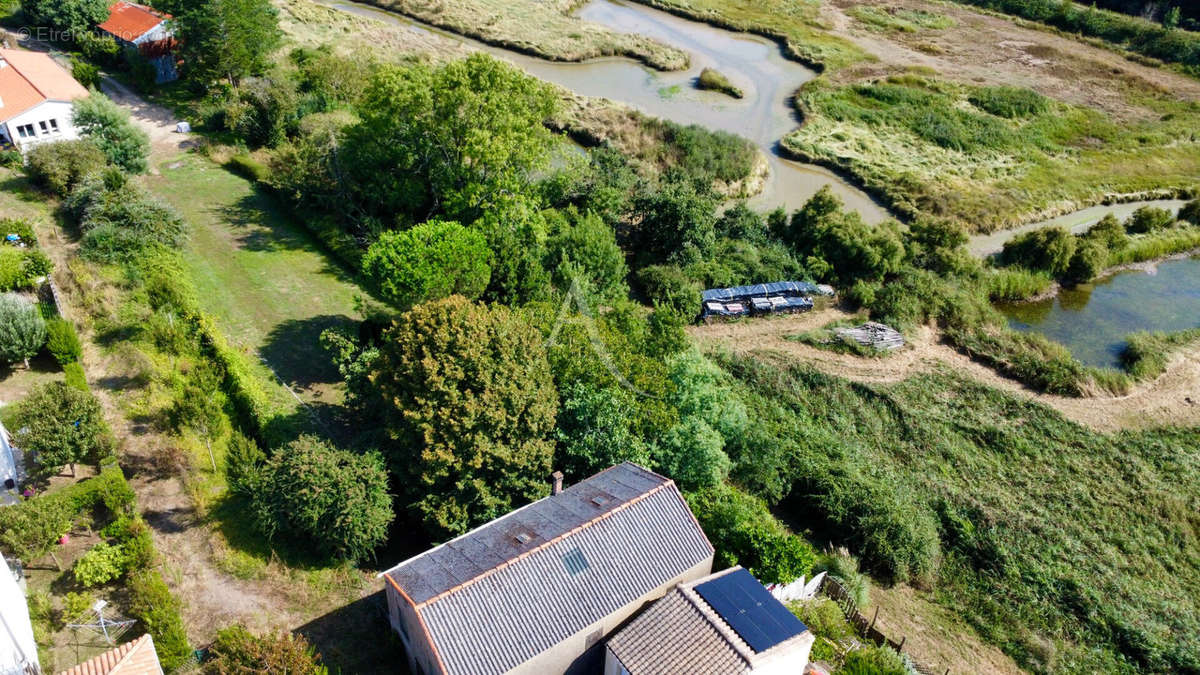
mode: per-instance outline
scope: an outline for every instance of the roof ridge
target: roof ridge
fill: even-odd
[[[599,514],[585,522],[515,556],[433,596],[423,602],[414,605],[414,610],[419,610],[436,602],[441,599],[477,582],[560,541],[642,501],[668,487],[674,487],[674,482],[667,478],[667,481],[654,487],[606,512]]]

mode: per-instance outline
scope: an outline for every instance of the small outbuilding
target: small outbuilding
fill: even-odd
[[[120,0],[109,6],[109,17],[97,27],[127,50],[135,52],[154,66],[156,70],[156,83],[172,82],[178,77],[175,54],[176,42],[169,22],[172,16],[144,5]]]

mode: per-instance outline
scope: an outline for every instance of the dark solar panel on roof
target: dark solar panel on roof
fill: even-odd
[[[696,586],[695,590],[714,611],[758,654],[772,647],[806,631],[807,627],[766,590],[747,570],[740,569]]]

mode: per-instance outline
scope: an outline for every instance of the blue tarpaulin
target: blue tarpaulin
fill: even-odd
[[[727,288],[709,289],[702,292],[702,316],[743,316],[753,312],[759,314],[775,312],[794,312],[811,310],[813,306],[812,295],[833,295],[832,288],[799,281],[783,281]]]

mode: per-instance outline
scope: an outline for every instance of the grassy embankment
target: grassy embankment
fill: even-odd
[[[1026,668],[1041,672],[1162,672],[1183,669],[1200,659],[1200,561],[1194,554],[1200,529],[1200,459],[1197,432],[1179,430],[1101,435],[1064,420],[1054,411],[948,374],[927,374],[893,385],[860,385],[768,358],[718,356],[720,362],[742,385],[746,402],[776,449],[742,458],[747,486],[784,479],[791,489],[779,506],[793,524],[804,523],[814,537],[851,545],[879,575],[931,586],[940,600],[966,617],[987,640],[1000,646]]]
[[[944,216],[961,222],[972,231],[992,231],[1026,222],[1067,205],[1086,206],[1111,193],[1138,193],[1159,190],[1185,191],[1193,187],[1200,173],[1200,108],[1159,93],[1127,92],[1158,115],[1154,119],[1118,124],[1099,111],[1062,103],[1025,90],[955,84],[929,76],[897,75],[884,81],[835,86],[816,80],[797,96],[805,115],[805,126],[784,138],[784,147],[805,159],[846,169],[905,214]]]

